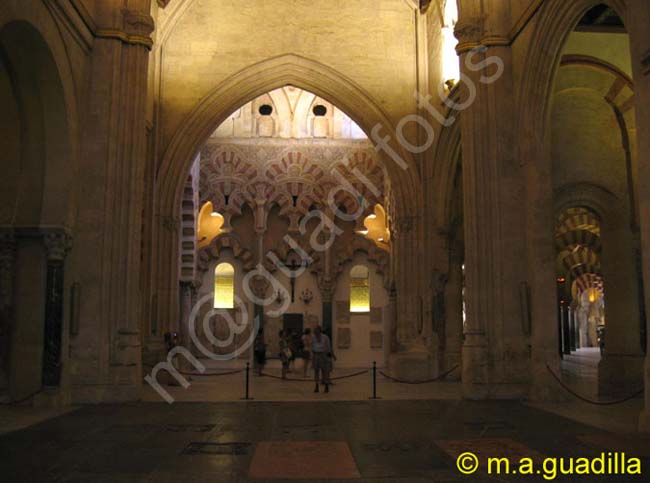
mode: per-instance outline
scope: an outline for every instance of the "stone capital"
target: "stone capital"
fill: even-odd
[[[465,17],[460,19],[456,24],[454,32],[455,37],[458,39],[460,44],[471,43],[479,43],[484,35],[485,25],[484,27],[485,21],[484,17],[478,16],[474,17]]]
[[[66,233],[61,231],[46,231],[43,236],[44,243],[47,253],[48,260],[55,261],[63,261],[72,247],[72,237]]]
[[[250,281],[250,287],[254,295],[258,298],[262,300],[266,298],[266,295],[270,286],[270,283],[266,277],[258,276],[253,276]]]
[[[155,24],[153,18],[148,13],[130,10],[124,10],[123,12],[124,30],[127,35],[143,37],[147,37],[155,30]]]
[[[335,283],[329,275],[319,273],[317,278],[318,282],[318,286],[320,291],[323,302],[331,302],[333,297]]]

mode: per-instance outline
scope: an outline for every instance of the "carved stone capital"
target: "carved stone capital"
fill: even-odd
[[[153,18],[147,13],[136,11],[124,10],[123,14],[124,24],[124,30],[126,34],[134,36],[147,37],[155,30],[155,24]]]
[[[335,285],[334,281],[329,275],[325,274],[318,273],[317,279],[318,281],[318,286],[321,293],[322,299],[325,302],[330,302],[332,301]]]
[[[484,17],[479,16],[475,17],[466,17],[459,19],[455,27],[454,34],[461,44],[466,43],[478,43],[484,35],[485,27],[485,21]]]
[[[269,288],[270,287],[270,283],[266,277],[258,276],[253,276],[250,282],[250,287],[253,293],[257,298],[261,299],[265,299]]]
[[[47,253],[48,260],[57,261],[63,261],[72,247],[72,237],[66,233],[61,231],[49,231],[44,234],[44,243]]]

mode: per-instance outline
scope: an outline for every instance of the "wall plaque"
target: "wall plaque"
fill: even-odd
[[[349,349],[351,345],[351,330],[348,328],[338,328],[337,335],[337,347],[340,349]]]
[[[379,331],[371,331],[370,334],[370,348],[373,349],[382,349],[383,347],[383,332]]]

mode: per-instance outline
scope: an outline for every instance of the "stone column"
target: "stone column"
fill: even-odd
[[[63,317],[64,310],[63,306],[64,296],[64,264],[65,258],[71,247],[72,240],[70,236],[63,232],[49,232],[44,235],[44,243],[47,255],[46,291],[45,304],[44,342],[43,357],[43,386],[59,386],[61,382],[61,372]]]
[[[450,262],[449,279],[446,286],[445,331],[444,370],[448,370],[457,365],[461,364],[461,355],[463,343],[463,294],[462,247],[455,248],[450,256]],[[459,381],[461,371],[457,370],[448,377]]]
[[[395,286],[395,324],[397,344],[397,351],[390,354],[389,359],[389,368],[394,377],[410,379],[425,379],[436,374],[437,367],[423,337],[424,316],[423,311],[423,300],[421,295],[419,278],[423,276],[424,260],[419,258],[423,255],[420,249],[418,233],[421,218],[414,216],[393,218],[391,225],[392,241],[391,261],[393,265],[392,270]]]
[[[180,282],[180,320],[179,322],[180,332],[183,336],[184,341],[187,342],[190,315],[193,307],[193,301],[195,289],[193,282],[182,281],[184,282]]]
[[[602,265],[605,287],[605,350],[598,367],[598,390],[601,395],[615,398],[636,391],[643,383],[643,368],[644,358],[641,348],[639,321],[641,317],[638,296],[639,295],[634,240],[629,221],[616,210],[605,219],[601,233],[603,247]]]
[[[87,74],[93,81],[87,88],[82,157],[88,161],[81,169],[81,202],[75,230],[75,259],[86,263],[78,278],[85,290],[80,309],[84,327],[74,341],[79,354],[76,365],[97,367],[93,374],[75,380],[73,399],[84,402],[131,400],[137,398],[142,384],[139,348],[141,317],[141,247],[147,131],[146,116],[149,52],[154,24],[150,12],[151,0],[125,0],[121,2],[99,2],[97,18],[103,22],[98,26],[99,36],[94,40],[91,65]],[[157,293],[159,299],[168,295]]]
[[[529,382],[529,341],[523,330],[521,309],[519,303],[521,282],[525,280],[519,256],[526,253],[526,242],[521,233],[513,234],[514,227],[524,227],[526,220],[524,183],[526,182],[522,166],[515,157],[515,106],[509,101],[515,88],[512,54],[510,46],[491,45],[477,50],[484,38],[499,34],[508,28],[506,21],[497,15],[484,16],[484,2],[460,0],[460,18],[455,28],[461,65],[460,104],[455,107],[459,110],[462,135],[466,322],[462,358],[462,379],[464,396],[469,399],[521,397],[527,393]],[[495,14],[506,10],[493,4]]]
[[[10,350],[12,319],[11,312],[13,301],[13,267],[15,256],[15,240],[13,232],[8,231],[0,233],[0,391],[8,387],[9,381],[9,372]]]
[[[632,58],[632,65],[634,77],[638,159],[639,168],[638,175],[638,185],[640,232],[645,303],[646,310],[650,309],[650,31],[648,27],[650,23],[650,4],[646,2],[627,2],[629,11],[626,17],[626,27],[629,33]],[[645,396],[645,409],[640,416],[639,427],[641,431],[650,432],[650,351],[646,351],[645,360],[644,378]],[[646,338],[650,343],[649,334],[646,330]]]
[[[322,303],[322,320],[321,324],[324,333],[326,333],[333,341],[333,303],[334,285],[329,276],[325,275],[319,277],[319,288],[321,293]]]

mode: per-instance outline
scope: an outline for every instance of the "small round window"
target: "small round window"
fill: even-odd
[[[323,105],[315,105],[313,109],[313,114],[318,117],[322,117],[326,115],[327,113],[327,107]]]
[[[273,112],[273,108],[271,105],[265,104],[259,107],[259,113],[263,116],[270,116]]]

